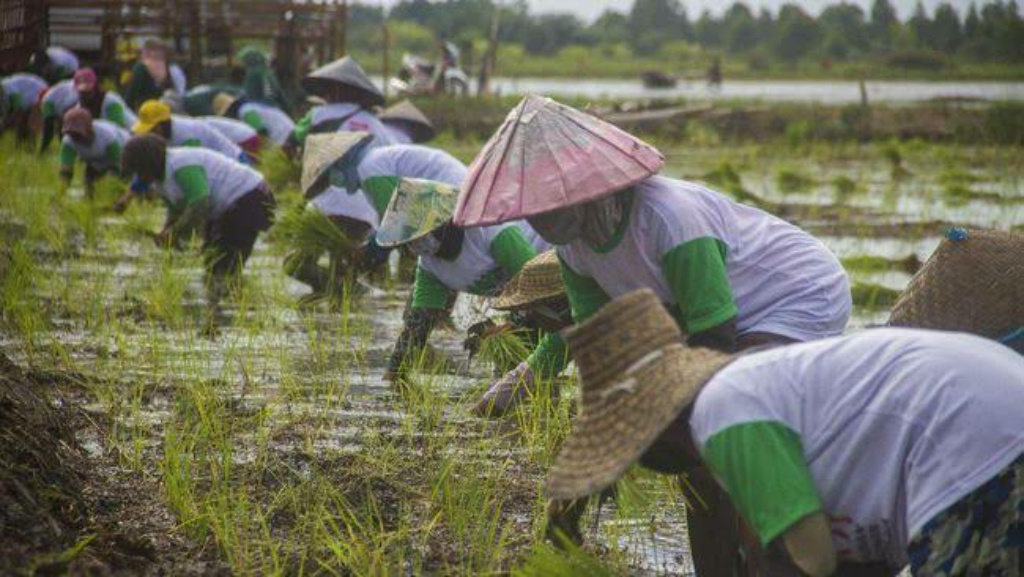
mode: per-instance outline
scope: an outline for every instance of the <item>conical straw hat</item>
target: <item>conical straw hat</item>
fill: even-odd
[[[1000,231],[956,228],[949,231],[934,253],[912,279],[893,307],[889,321],[889,325],[970,332],[997,340],[1024,326],[1024,235]]]
[[[383,105],[385,101],[383,94],[369,78],[358,63],[348,55],[315,70],[301,80],[302,87],[307,93],[327,98],[326,89],[330,86],[340,86],[347,90],[343,94],[343,100],[359,103],[366,107]]]
[[[479,226],[523,218],[598,199],[637,183],[657,173],[665,163],[662,154],[651,146],[612,125],[597,118],[546,98],[530,95],[521,101],[475,159],[470,167],[454,217],[455,224],[462,226]]]
[[[536,256],[526,263],[520,271],[508,282],[503,291],[492,303],[493,308],[504,310],[521,307],[554,298],[565,294],[566,290],[561,273],[560,263],[555,251],[547,251]]]
[[[301,186],[305,198],[311,198],[323,191],[329,183],[329,175],[331,168],[344,161],[347,155],[354,154],[373,137],[369,132],[344,132],[337,132],[309,135],[305,141],[302,165]]]
[[[379,115],[379,119],[386,124],[395,124],[410,131],[413,141],[418,143],[432,140],[436,134],[434,126],[424,113],[409,100],[404,100],[387,108]]]
[[[458,189],[443,183],[424,179],[400,178],[397,182],[397,187],[376,234],[376,242],[383,247],[392,247],[407,243],[422,237],[449,221],[458,195]]]
[[[549,472],[547,489],[552,499],[575,499],[595,493],[614,483],[650,446],[687,405],[693,401],[705,383],[735,356],[706,349],[685,348],[678,326],[652,291],[644,289],[627,294],[610,303],[585,322],[563,332],[578,367],[580,386],[579,410],[570,433]]]

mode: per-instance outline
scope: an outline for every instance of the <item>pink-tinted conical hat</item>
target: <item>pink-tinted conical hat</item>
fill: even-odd
[[[544,97],[529,94],[516,107],[474,160],[465,179],[454,217],[454,224],[465,227],[487,225],[544,213],[597,199],[628,187],[657,173],[664,165],[664,157],[658,150],[607,122]]]

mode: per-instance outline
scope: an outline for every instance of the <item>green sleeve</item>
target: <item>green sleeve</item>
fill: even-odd
[[[361,188],[366,194],[378,213],[378,216],[382,217],[387,209],[398,184],[398,177],[390,176],[373,176],[361,182]]]
[[[243,115],[241,119],[260,134],[265,135],[268,131],[259,114],[255,110],[251,110]]]
[[[303,144],[312,126],[312,112],[310,111],[296,123],[293,134],[295,139],[299,144]]]
[[[60,152],[60,163],[62,168],[69,168],[73,167],[77,156],[75,149],[71,145],[66,142],[62,142]]]
[[[509,226],[503,230],[494,238],[489,247],[490,253],[509,278],[517,274],[528,261],[538,254],[521,230],[516,226]]]
[[[801,439],[794,431],[780,423],[771,421],[761,421],[734,425],[712,435],[705,444],[703,457],[711,471],[729,494],[737,509],[756,531],[765,546],[803,517],[822,509],[820,498],[803,455]]]
[[[106,148],[104,152],[107,160],[110,166],[120,167],[121,157],[121,148],[120,144],[116,142],[111,142]]]
[[[529,366],[534,375],[548,378],[556,376],[569,364],[569,357],[567,345],[560,335],[556,333],[547,333],[540,341],[528,359]]]
[[[124,93],[124,97],[129,106],[136,109],[142,104],[152,84],[152,81],[145,67],[140,61],[133,65],[129,82]]]
[[[190,139],[186,140],[182,143],[182,146],[201,148],[202,144],[201,140],[195,138]]]
[[[187,166],[177,170],[173,176],[176,182],[184,194],[184,205],[192,204],[194,202],[205,199],[209,196],[209,185],[207,177],[203,168],[199,166]]]
[[[19,111],[28,108],[25,103],[24,99],[21,95],[13,92],[10,96],[11,110]]]
[[[711,237],[703,237],[688,241],[668,251],[662,258],[663,271],[668,284],[679,305],[685,324],[686,331],[691,334],[701,332],[721,324],[738,315],[726,269],[727,248],[722,241]]]
[[[444,309],[453,291],[433,275],[418,265],[416,272],[413,289],[412,309]]]
[[[53,118],[57,116],[55,105],[52,101],[45,101],[42,103],[41,114],[43,119],[46,120]]]
[[[577,323],[581,322],[594,314],[605,304],[611,300],[607,294],[593,278],[581,275],[575,272],[560,258],[561,270],[572,312],[573,320]]]
[[[123,107],[118,101],[111,101],[104,109],[104,114],[109,121],[125,129],[130,129]]]

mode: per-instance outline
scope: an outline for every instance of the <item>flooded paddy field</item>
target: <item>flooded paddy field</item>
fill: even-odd
[[[588,542],[583,551],[558,556],[544,542],[543,475],[570,425],[575,391],[572,376],[541,385],[537,395],[512,416],[498,421],[476,419],[468,411],[494,375],[488,359],[469,359],[462,347],[464,326],[482,314],[481,302],[458,303],[451,326],[435,331],[431,349],[408,387],[398,391],[384,379],[386,360],[399,330],[408,287],[397,276],[370,282],[363,292],[333,305],[297,306],[306,289],[281,272],[286,248],[273,233],[263,236],[246,268],[244,282],[226,303],[220,334],[212,340],[199,334],[202,309],[201,260],[196,250],[177,252],[157,249],[145,233],[160,228],[163,207],[137,203],[121,216],[103,210],[118,190],[110,183],[89,203],[78,189],[60,193],[55,160],[15,151],[7,141],[0,152],[0,351],[49,395],[49,406],[72,428],[67,441],[103,514],[88,515],[23,553],[45,568],[85,570],[95,566],[139,572],[270,574],[568,573],[689,574],[693,568],[685,544],[684,498],[676,481],[632,471],[614,503],[593,507],[582,525]],[[843,260],[854,283],[856,310],[849,331],[885,322],[888,306],[951,226],[983,226],[1007,230],[1024,228],[1024,149],[1008,147],[938,145],[926,143],[727,145],[697,140],[665,147],[668,175],[698,181],[787,218],[815,234]],[[281,212],[299,203],[297,190],[278,186]],[[478,143],[460,142],[450,149],[466,160]]]

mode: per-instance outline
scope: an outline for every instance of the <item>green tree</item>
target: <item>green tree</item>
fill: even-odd
[[[890,47],[899,26],[899,21],[897,17],[896,12],[889,0],[874,0],[871,9],[870,28],[872,39],[876,47],[886,49]]]
[[[931,33],[931,22],[920,0],[916,3],[914,12],[912,16],[908,21],[907,25],[914,36],[915,42],[918,46],[931,48],[933,45],[933,41]]]
[[[869,46],[869,36],[864,12],[858,5],[842,2],[828,7],[819,16],[818,20],[827,39],[825,42],[826,50],[833,58],[845,58],[851,52],[863,53],[867,51]],[[844,55],[840,55],[837,51],[843,51]]]
[[[721,21],[714,18],[708,10],[704,10],[694,26],[694,34],[697,41],[702,47],[709,48],[718,48],[723,45],[724,37],[724,28]]]
[[[800,7],[792,4],[785,4],[780,10],[775,31],[773,47],[775,54],[781,59],[792,64],[808,54],[817,46],[821,39],[821,31],[818,22],[812,18]]]
[[[753,14],[743,2],[735,2],[726,12],[723,16],[723,27],[725,34],[725,46],[731,53],[741,53],[755,48],[757,44],[757,24]]]
[[[951,4],[944,2],[937,7],[932,25],[932,34],[933,48],[949,53],[957,52],[963,40],[963,33],[959,16]]]
[[[678,39],[682,37],[682,8],[677,0],[634,0],[629,16],[630,42],[635,52],[639,54],[651,54],[655,52],[667,41]]]

